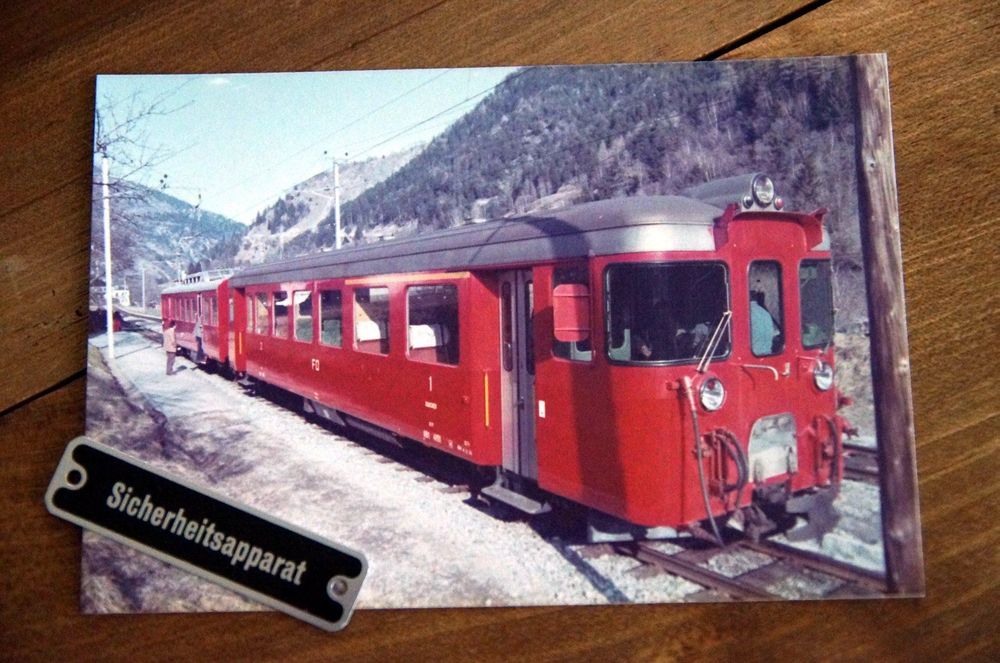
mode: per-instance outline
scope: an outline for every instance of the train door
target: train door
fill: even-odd
[[[503,404],[503,466],[506,470],[537,481],[538,471],[537,453],[535,439],[535,367],[532,329],[533,311],[533,286],[531,270],[516,270],[500,273],[501,311],[501,389]]]
[[[248,312],[246,291],[242,288],[230,288],[229,310],[230,320],[230,360],[233,370],[238,373],[246,372],[246,350],[245,345],[247,341],[246,332],[248,330],[250,317]]]

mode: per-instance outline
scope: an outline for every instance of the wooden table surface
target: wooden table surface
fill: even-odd
[[[0,445],[0,657],[61,659],[70,657],[209,658],[248,655],[267,658],[533,657],[733,658],[917,660],[997,656],[997,537],[998,361],[998,245],[992,226],[998,219],[998,7],[997,3],[891,0],[602,2],[403,0],[395,2],[126,2],[83,3],[62,1],[7,3],[0,22],[0,113],[4,135],[0,165]],[[48,515],[41,504],[44,490],[66,441],[83,431],[93,91],[96,73],[275,71],[621,62],[842,54],[888,51],[906,282],[928,591],[924,600],[514,609],[360,611],[345,632],[331,636],[277,613],[81,617],[78,611],[80,530]]]

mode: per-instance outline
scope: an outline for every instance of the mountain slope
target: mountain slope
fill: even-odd
[[[138,303],[142,287],[142,272],[146,274],[147,301],[154,301],[161,286],[178,277],[180,273],[227,265],[229,261],[224,256],[234,252],[247,227],[217,213],[201,209],[161,191],[130,182],[119,182],[111,193],[112,224],[111,229],[114,284],[126,283],[132,292],[133,300]],[[100,187],[95,186],[93,192],[92,225],[91,283],[103,283],[104,265],[102,200]]]
[[[234,264],[252,264],[278,257],[283,253],[283,247],[301,235],[311,232],[325,219],[333,216],[334,177],[331,171],[324,171],[298,184],[287,191],[273,204],[257,214],[233,259]],[[423,149],[423,144],[399,153],[343,164],[340,168],[341,205],[352,200],[375,184],[384,180],[402,167]]]
[[[612,197],[674,193],[715,178],[753,171],[770,173],[789,209],[830,208],[827,218],[837,259],[838,286],[853,299],[837,316],[844,322],[865,317],[854,169],[852,97],[846,60],[817,58],[798,60],[586,67],[538,67],[518,71],[399,170],[342,207],[346,235],[359,243],[383,236],[400,236],[535,210]],[[331,217],[285,245],[286,255],[310,252],[334,243]]]

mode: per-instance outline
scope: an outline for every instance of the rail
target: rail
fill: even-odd
[[[844,474],[845,478],[872,484],[879,484],[879,474],[877,453],[875,449],[854,444],[847,443],[843,445],[844,457]]]
[[[701,586],[715,598],[721,596],[735,601],[756,600],[777,600],[783,598],[776,588],[790,578],[813,576],[819,574],[840,582],[815,598],[879,596],[887,592],[886,575],[811,551],[799,549],[773,540],[753,541],[738,538],[723,547],[704,545],[689,539],[683,543],[671,542],[684,548],[678,552],[664,552],[650,542],[614,544],[611,549],[614,553],[628,556]],[[741,552],[751,552],[764,555],[769,560],[734,576],[724,575],[710,568],[709,563],[716,556],[737,554]],[[595,549],[599,551],[607,544],[596,544]]]

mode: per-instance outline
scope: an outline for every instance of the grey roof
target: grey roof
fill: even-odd
[[[175,283],[162,289],[160,294],[172,294],[213,291],[217,289],[223,279],[210,280],[187,283]]]
[[[724,210],[690,198],[675,196],[640,196],[587,203],[563,210],[540,212],[518,217],[468,225],[440,232],[358,246],[245,268],[231,278],[231,284],[238,287],[260,283],[312,280],[379,274],[511,266],[569,258],[646,251],[710,251],[715,249],[713,222]]]

